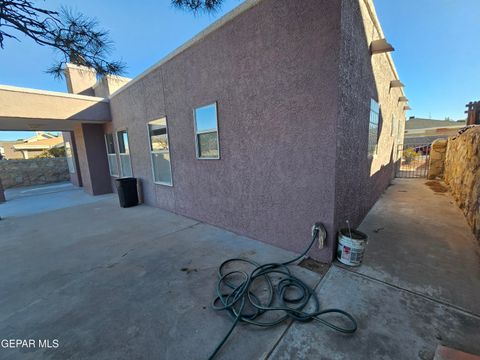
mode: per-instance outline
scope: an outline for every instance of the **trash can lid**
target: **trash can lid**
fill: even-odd
[[[124,178],[119,178],[115,179],[116,182],[121,183],[125,183],[136,182],[137,180],[136,178],[132,177],[122,177]]]

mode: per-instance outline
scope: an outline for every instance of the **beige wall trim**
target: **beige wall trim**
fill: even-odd
[[[27,88],[18,87],[6,85],[0,85],[0,90],[14,92],[31,94],[35,94],[47,96],[68,98],[94,102],[96,103],[101,102],[109,102],[109,100],[104,98],[90,96],[73,94],[43,90]]]
[[[164,57],[156,63],[134,78],[120,89],[111,94],[109,98],[112,98],[138,81],[173,58],[182,53],[186,50],[226,24],[238,16],[260,3],[263,0],[246,0],[246,1],[226,14],[218,20],[196,35],[191,39]]]
[[[385,36],[382,29],[377,16],[371,0],[363,0],[364,3],[368,10],[369,15],[374,26],[377,31],[379,38],[385,38]],[[389,65],[393,73],[396,78],[396,80],[400,80],[398,73],[394,64],[393,59],[390,53],[384,53],[384,56],[386,56],[389,63]],[[405,93],[403,88],[400,88],[401,93],[404,95]]]

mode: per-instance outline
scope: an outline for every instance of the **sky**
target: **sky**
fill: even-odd
[[[392,54],[401,80],[406,86],[405,91],[412,108],[406,115],[437,119],[464,119],[465,103],[480,99],[480,73],[479,69],[480,49],[477,42],[480,38],[480,0],[374,0],[378,16],[387,39],[396,48]],[[127,66],[124,76],[133,78],[192,37],[224,14],[240,4],[242,0],[226,0],[221,10],[214,14],[194,14],[173,8],[168,0],[144,0],[137,2],[122,0],[45,0],[45,7],[56,9],[65,5],[96,18],[104,29],[108,29],[115,46],[112,58],[123,60]],[[40,46],[20,35],[21,42],[7,39],[4,50],[0,50],[0,84],[58,91],[66,91],[65,80],[57,80],[44,72],[52,62],[53,50]],[[29,136],[18,132],[0,133],[0,139],[16,139]]]
[[[406,85],[405,90],[412,111],[408,112],[408,116],[438,119],[449,117],[456,120],[466,118],[465,104],[473,100],[480,100],[480,0],[374,0],[378,16],[386,37],[396,50],[392,54],[401,81]]]

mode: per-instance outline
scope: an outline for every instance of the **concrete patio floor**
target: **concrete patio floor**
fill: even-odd
[[[247,257],[261,262],[287,260],[295,254],[165,211],[147,206],[122,209],[113,195],[101,201],[22,217],[11,217],[0,221],[0,331],[1,339],[59,339],[59,349],[0,349],[0,359],[206,359],[233,323],[227,315],[214,312],[210,307],[214,294],[218,264],[230,257]],[[225,350],[222,358],[260,358],[271,350],[286,328],[285,324],[268,331],[240,326],[235,331],[235,339]],[[319,282],[320,276],[298,266],[294,271],[313,287]]]
[[[8,217],[0,222],[0,338],[5,339],[60,339],[58,349],[0,349],[0,359],[206,359],[231,326],[231,319],[224,314],[214,312],[210,307],[214,294],[217,266],[229,257],[247,257],[259,262],[280,261],[290,258],[292,253],[180,216],[144,205],[127,209],[119,208],[115,196],[106,196],[98,201],[30,215]],[[293,270],[317,290],[322,308],[337,307],[351,312],[358,321],[359,329],[354,335],[341,335],[317,323],[286,323],[275,328],[261,329],[243,325],[237,327],[219,355],[218,359],[432,359],[437,345],[442,344],[480,355],[480,318],[476,306],[480,262],[470,255],[479,249],[462,221],[463,217],[446,195],[436,195],[417,180],[396,180],[362,224],[362,229],[371,235],[364,266],[352,270],[333,265],[324,277],[297,266]],[[429,224],[433,221],[447,224],[440,229],[444,237],[433,236]],[[419,208],[419,201],[424,204],[420,218],[413,216],[412,211]],[[427,226],[405,226],[418,220]],[[445,207],[441,213],[431,210],[439,206]],[[395,226],[406,228],[397,233]],[[422,254],[415,253],[419,247],[424,250]]]
[[[62,182],[57,183],[16,188],[12,188],[5,190],[5,194],[7,202],[2,204],[0,208],[0,218],[25,216],[83,204],[92,203],[112,196],[111,194],[99,196],[91,196],[84,192],[82,188],[74,186],[69,182]]]

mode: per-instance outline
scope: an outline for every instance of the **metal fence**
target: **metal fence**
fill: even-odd
[[[398,155],[397,157],[399,160],[397,164],[396,177],[403,178],[425,178],[428,174],[428,167],[430,155],[431,145],[430,143],[424,143],[422,144],[406,144],[398,146]]]

